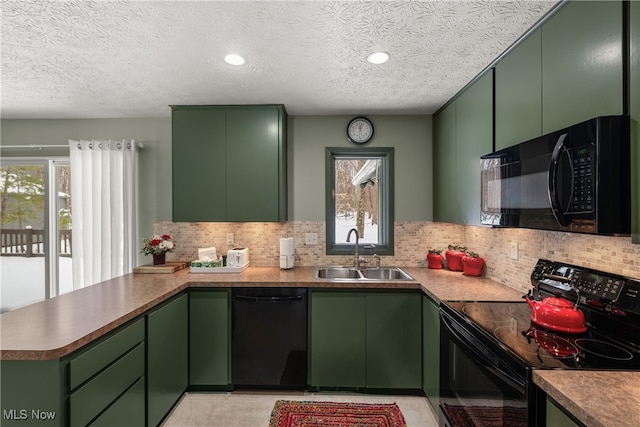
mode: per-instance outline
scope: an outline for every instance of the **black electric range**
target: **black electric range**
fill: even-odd
[[[545,395],[532,383],[532,369],[559,369],[640,370],[640,281],[613,274],[541,259],[531,274],[532,292],[528,295],[538,300],[551,296],[560,296],[573,302],[584,313],[587,326],[587,332],[576,334],[560,333],[538,326],[531,321],[531,310],[525,300],[514,302],[477,301],[473,302],[445,302],[441,304],[440,426],[484,425],[481,420],[499,417],[503,425],[532,427],[539,424],[545,413]]]

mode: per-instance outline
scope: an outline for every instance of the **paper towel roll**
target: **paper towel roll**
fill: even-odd
[[[290,237],[286,238],[280,238],[280,269],[288,269],[293,268],[294,264],[294,242],[293,238]]]

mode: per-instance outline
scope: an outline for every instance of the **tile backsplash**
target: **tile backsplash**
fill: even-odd
[[[629,237],[596,236],[568,233],[522,229],[498,229],[433,222],[410,221],[395,223],[395,256],[382,256],[382,264],[409,267],[426,267],[425,256],[430,248],[445,249],[450,244],[464,245],[484,258],[487,266],[485,276],[525,293],[531,286],[529,277],[538,258],[545,258],[640,279],[640,245],[632,244]],[[234,233],[234,247],[249,247],[251,266],[279,266],[279,237],[293,237],[295,244],[295,265],[302,266],[349,264],[352,257],[345,256],[325,255],[325,221],[293,221],[281,223],[179,223],[163,221],[153,223],[154,234],[171,234],[178,247],[167,255],[167,260],[192,260],[197,258],[197,248],[215,246],[220,253],[229,249],[226,244],[227,233]],[[318,245],[305,245],[305,233],[317,233]],[[511,259],[512,244],[517,244],[517,259]]]

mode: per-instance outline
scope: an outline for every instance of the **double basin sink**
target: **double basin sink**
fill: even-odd
[[[314,279],[322,279],[338,281],[401,281],[414,280],[411,276],[398,267],[357,268],[346,266],[317,266],[315,272]]]

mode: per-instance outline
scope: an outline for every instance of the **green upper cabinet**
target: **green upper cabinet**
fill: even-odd
[[[542,134],[542,85],[541,62],[541,31],[537,30],[530,35],[520,44],[511,51],[495,68],[495,149],[499,150],[537,137]]]
[[[256,105],[252,106],[172,106],[173,215],[173,221],[270,221],[274,222],[285,221],[287,213],[286,162],[286,111],[282,105]]]
[[[455,193],[457,184],[456,167],[456,102],[455,100],[434,117],[434,151],[433,155],[434,185],[433,191],[434,197],[433,208],[434,221],[461,223],[460,211]]]
[[[489,71],[476,81],[460,95],[456,102],[456,173],[457,183],[455,193],[451,195],[457,197],[460,211],[458,217],[464,225],[480,225],[480,156],[493,152],[493,72]]]
[[[632,184],[632,241],[635,243],[640,243],[640,2],[634,1],[629,3],[630,11],[630,82],[629,86],[630,96],[630,109],[632,132],[632,154],[631,158]]]
[[[174,221],[210,221],[215,219],[223,221],[226,217],[226,114],[224,110],[199,107],[173,107],[172,117],[173,213]]]
[[[546,134],[597,116],[612,115],[619,115],[623,113],[623,66],[622,1],[572,1],[563,6],[553,17],[543,24],[542,28],[542,133]]]

